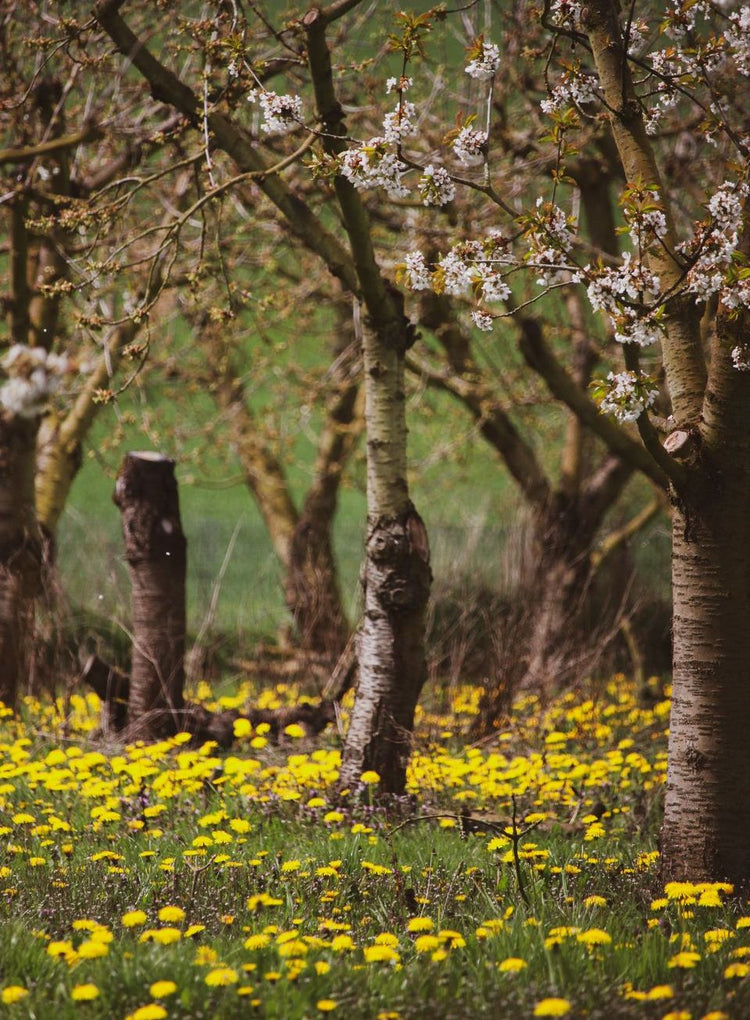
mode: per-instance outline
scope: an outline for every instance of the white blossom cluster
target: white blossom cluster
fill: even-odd
[[[430,289],[432,285],[431,274],[425,260],[424,254],[419,249],[406,254],[402,268],[402,279],[405,286],[409,289],[416,291]]]
[[[285,134],[295,129],[303,119],[302,99],[296,95],[280,95],[272,91],[257,89],[253,89],[248,94],[248,101],[252,103],[259,103],[262,117],[261,124],[261,130],[268,134]]]
[[[566,272],[570,267],[570,254],[574,240],[565,212],[553,202],[545,203],[540,196],[536,202],[537,210],[533,226],[524,234],[527,245],[526,261],[539,272],[536,283],[541,286],[549,286],[562,281]]]
[[[652,406],[655,401],[658,390],[654,383],[646,376],[630,371],[624,371],[619,373],[609,373],[607,377],[608,391],[601,401],[600,407],[604,413],[611,414],[621,423],[635,422],[645,410]]]
[[[695,30],[697,15],[708,16],[711,12],[711,5],[705,0],[672,0],[666,7],[664,23],[665,31],[672,37],[680,40]]]
[[[548,97],[540,102],[541,108],[544,113],[549,114],[573,104],[578,106],[593,102],[598,98],[597,90],[599,83],[598,77],[594,72],[583,71],[577,66],[564,72],[559,82],[552,88]]]
[[[480,51],[477,56],[468,63],[465,68],[465,73],[474,79],[485,80],[492,78],[496,73],[499,67],[500,60],[499,47],[495,44],[482,41]]]
[[[392,198],[402,198],[408,196],[410,190],[403,182],[403,176],[409,169],[390,149],[388,141],[383,137],[375,137],[363,143],[356,148],[347,150],[341,157],[340,172],[358,191],[382,186]]]
[[[386,94],[389,94],[394,91],[401,92],[407,91],[413,84],[413,80],[412,77],[402,76],[398,78],[394,77],[389,77],[386,81]]]
[[[640,258],[634,258],[632,252],[625,252],[620,265],[616,267],[602,267],[595,269],[588,265],[574,278],[588,281],[587,292],[593,310],[607,312],[615,329],[615,339],[622,343],[635,343],[641,346],[649,346],[659,339],[661,332],[655,314],[644,311],[643,303],[658,296],[660,292],[660,279],[649,270]]]
[[[491,234],[483,241],[468,241],[459,243],[439,260],[435,276],[441,289],[448,294],[457,297],[471,292],[477,300],[493,302],[505,300],[510,294],[510,289],[503,275],[503,270],[512,263],[504,241],[499,235]]]
[[[551,13],[556,22],[570,29],[581,29],[583,22],[583,15],[584,3],[579,0],[552,0],[550,7]]]
[[[461,129],[453,142],[452,147],[455,158],[463,165],[468,167],[484,162],[488,136],[486,132],[466,126]]]
[[[430,164],[424,170],[418,186],[424,206],[443,206],[453,200],[455,196],[455,185],[448,171],[443,167]]]
[[[750,371],[750,346],[746,345],[740,345],[732,349],[731,356],[734,368],[738,371]]]
[[[31,348],[22,344],[14,344],[0,361],[0,365],[9,376],[0,388],[0,404],[6,411],[23,418],[30,419],[41,416],[44,412],[50,395],[58,388],[61,376],[68,370],[67,358],[49,353],[44,348],[38,347]]]
[[[472,296],[478,301],[489,302],[503,301],[510,296],[511,291],[503,275],[515,262],[507,242],[499,232],[492,231],[481,241],[464,241],[456,245],[439,259],[433,271],[428,265],[422,252],[417,250],[408,253],[399,268],[399,277],[406,287],[412,290],[434,289],[438,292],[457,297]],[[493,317],[486,309],[479,309],[472,313],[472,319],[479,329],[488,330],[492,329]]]
[[[708,203],[709,222],[698,228],[694,237],[688,242],[680,246],[679,250],[691,263],[686,280],[686,289],[702,301],[721,291],[722,301],[729,307],[748,304],[748,281],[741,281],[735,286],[726,286],[728,271],[731,267],[737,246],[743,211],[743,203],[748,195],[748,186],[742,182],[736,183],[725,181],[717,190]]]
[[[664,212],[660,208],[644,210],[630,222],[629,235],[634,246],[644,251],[656,240],[664,238],[667,232],[667,224]]]
[[[673,82],[677,82],[682,71],[681,66],[676,56],[676,49],[671,47],[667,50],[660,50],[652,52],[649,57],[653,69],[658,78],[658,84],[655,91],[656,98],[646,117],[645,126],[647,134],[654,135],[663,116],[678,103],[679,93]]]
[[[480,331],[487,332],[493,331],[492,330],[494,322],[492,315],[482,309],[471,312],[471,317],[474,324]]]
[[[725,31],[724,36],[737,68],[743,75],[750,76],[750,6],[744,4],[739,11],[731,13],[729,17],[733,26]]]
[[[411,101],[402,100],[395,110],[386,114],[383,123],[383,136],[387,142],[399,142],[402,138],[417,134],[416,118],[417,114],[415,105]]]

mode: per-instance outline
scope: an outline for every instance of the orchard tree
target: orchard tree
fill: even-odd
[[[540,180],[534,200],[510,206],[492,187],[492,133],[483,127],[462,126],[454,139],[454,154],[480,168],[475,183],[497,207],[496,225],[483,236],[460,242],[433,266],[416,250],[404,262],[413,286],[473,290],[479,301],[473,318],[478,328],[490,330],[514,279],[525,270],[534,274],[542,292],[583,287],[593,312],[605,315],[623,359],[592,390],[603,416],[596,418],[594,401],[563,367],[538,330],[524,336],[526,360],[546,379],[551,391],[614,450],[632,444],[632,426],[654,466],[669,482],[673,506],[673,699],[662,853],[665,876],[690,879],[728,879],[745,888],[750,881],[750,811],[741,792],[750,778],[746,734],[750,721],[750,669],[745,647],[750,618],[750,572],[746,555],[750,513],[750,444],[745,421],[750,389],[748,330],[750,312],[747,81],[750,71],[750,13],[745,5],[672,2],[657,12],[644,3],[622,12],[612,0],[584,3],[551,0],[527,27],[527,38],[546,67],[549,85],[540,105],[549,118],[548,140],[558,152],[548,188]],[[565,166],[595,141],[602,122],[610,129],[622,177],[620,204],[625,244],[621,257],[594,257],[577,227],[575,185]],[[503,64],[500,45],[480,37],[465,70],[487,83],[488,96]],[[669,401],[664,414],[654,413],[662,381]]]
[[[261,139],[255,136],[244,109],[233,111],[231,103],[207,101],[215,74],[220,93],[226,82],[230,52],[235,54],[233,92],[249,79],[257,85],[258,79],[236,33],[229,33],[222,52],[216,43],[214,23],[190,22],[193,35],[211,43],[203,74],[191,87],[163,60],[159,60],[120,14],[121,2],[101,2],[95,7],[95,17],[120,51],[142,75],[152,94],[182,115],[208,143],[205,154],[215,174],[216,154],[223,151],[234,164],[235,175],[254,180],[289,228],[356,297],[363,307],[363,358],[366,397],[368,504],[364,615],[359,638],[359,684],[342,763],[342,782],[352,784],[368,768],[379,772],[384,790],[398,792],[403,789],[415,708],[425,677],[424,646],[424,615],[430,584],[429,553],[425,527],[410,499],[407,480],[404,357],[416,337],[403,308],[403,297],[383,273],[375,250],[369,214],[355,186],[342,175],[335,175],[333,189],[344,236],[340,239],[305,200],[285,183],[283,170],[298,154],[269,162]],[[298,64],[305,60],[311,84],[311,100],[326,159],[337,160],[348,144],[343,111],[335,91],[327,31],[356,4],[349,1],[311,10],[298,23],[295,36],[279,36]],[[257,94],[267,135],[281,128],[296,130],[302,117],[301,98],[260,89]],[[236,12],[221,11],[219,22],[231,30]],[[216,72],[216,53],[228,59]]]

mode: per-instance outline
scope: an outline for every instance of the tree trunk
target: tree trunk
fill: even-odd
[[[367,437],[367,486],[368,508],[366,549],[363,573],[364,612],[358,640],[359,682],[343,754],[340,782],[343,787],[356,784],[364,771],[373,770],[379,774],[381,792],[403,793],[416,705],[427,674],[424,652],[425,611],[430,588],[429,548],[425,526],[409,498],[406,477],[406,437],[403,353],[373,333],[366,332],[364,343]]]
[[[41,585],[41,543],[34,510],[34,474],[37,421],[0,413],[0,700],[12,708],[28,677],[33,628],[34,601]]]
[[[357,351],[345,359],[340,352],[331,373],[338,389],[330,403],[320,440],[314,479],[300,513],[295,506],[286,472],[250,408],[241,378],[242,373],[232,357],[225,333],[229,326],[206,320],[195,324],[195,332],[208,353],[213,395],[227,422],[231,442],[241,466],[248,487],[264,520],[272,546],[284,573],[284,595],[301,649],[337,660],[349,638],[349,626],[345,616],[331,535],[342,471],[360,431],[355,425],[360,382],[350,363],[359,361]]]
[[[349,337],[342,315],[339,334],[348,341],[338,353],[331,371],[334,389],[328,402],[326,417],[319,439],[313,480],[305,497],[291,543],[285,588],[287,603],[293,616],[302,648],[325,654],[335,664],[347,646],[351,631],[344,611],[337,566],[332,543],[332,531],[343,471],[360,434],[362,417],[361,351],[358,343]]]
[[[669,741],[669,765],[662,844],[665,878],[735,882],[738,892],[750,889],[750,757],[748,745],[750,730],[750,656],[747,649],[750,632],[750,481],[747,470],[742,471],[734,456],[712,472],[703,471],[701,482],[690,494],[690,501],[678,501],[674,517],[673,540],[674,649],[672,706]]]
[[[582,611],[591,578],[591,555],[595,534],[577,523],[572,505],[567,514],[562,509],[542,515],[535,528],[530,583],[522,586],[521,595],[523,605],[520,611],[526,616],[525,639],[525,653],[515,689],[546,693],[563,688],[576,678],[584,652],[579,643]],[[592,646],[587,642],[587,651]]]
[[[186,560],[186,540],[182,531],[173,461],[156,453],[141,452],[127,454],[120,470],[113,499],[121,511],[125,551],[131,574],[133,613],[133,648],[128,713],[128,736],[157,737],[178,731],[183,708],[184,662],[186,623],[185,594]]]

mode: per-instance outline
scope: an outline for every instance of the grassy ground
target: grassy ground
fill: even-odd
[[[377,776],[370,775],[340,804],[333,797],[340,751],[335,732],[312,744],[292,731],[280,748],[240,724],[231,754],[174,740],[153,746],[103,748],[92,741],[97,705],[76,695],[69,705],[26,703],[20,723],[6,717],[0,730],[0,952],[2,1013],[15,1017],[174,1018],[261,1016],[293,1020],[330,1014],[355,1018],[565,1017],[740,1020],[750,1013],[750,916],[728,887],[660,884],[656,843],[664,776],[668,701],[638,702],[621,677],[606,688],[564,697],[546,709],[530,698],[518,705],[511,726],[490,743],[468,745],[464,733],[477,705],[472,688],[445,690],[442,705],[421,711],[407,799],[389,815],[377,805]],[[300,691],[283,687],[259,693],[244,689],[221,698],[221,705],[240,705],[249,697],[268,705],[299,697]],[[197,695],[212,702],[207,687]]]

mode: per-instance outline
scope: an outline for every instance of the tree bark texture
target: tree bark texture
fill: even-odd
[[[430,556],[426,528],[409,499],[406,477],[406,437],[403,353],[368,330],[364,340],[367,437],[368,527],[363,573],[364,611],[358,639],[359,681],[343,754],[340,782],[343,787],[355,785],[364,771],[373,770],[380,775],[380,790],[389,793],[403,793],[416,705],[426,677],[424,647],[425,611],[431,584]]]
[[[691,482],[676,495],[673,533],[673,623],[674,645],[672,713],[670,721],[669,759],[662,845],[664,877],[687,880],[729,880],[743,893],[750,891],[750,782],[750,657],[747,650],[750,631],[750,439],[746,419],[750,398],[750,374],[734,369],[730,350],[746,339],[750,325],[747,315],[733,316],[719,310],[701,430],[692,434],[684,449]],[[745,227],[745,242],[750,234],[750,226]]]
[[[41,543],[34,510],[34,475],[37,422],[20,417],[0,414],[0,700],[13,707],[28,677],[33,630],[34,599],[38,595],[41,583]]]
[[[130,453],[125,458],[117,479],[114,500],[121,512],[126,558],[130,569],[133,613],[133,651],[127,721],[129,736],[156,737],[179,731],[183,706],[184,664],[186,624],[185,593],[186,563],[186,540],[182,531],[173,461],[155,453]]]
[[[689,503],[678,502],[674,517],[673,541],[674,649],[672,709],[670,722],[668,775],[662,845],[665,878],[697,880],[730,880],[746,893],[750,887],[750,771],[750,657],[747,650],[750,631],[750,498],[746,476],[740,493],[732,494],[730,485],[718,492],[714,484],[703,485]]]

